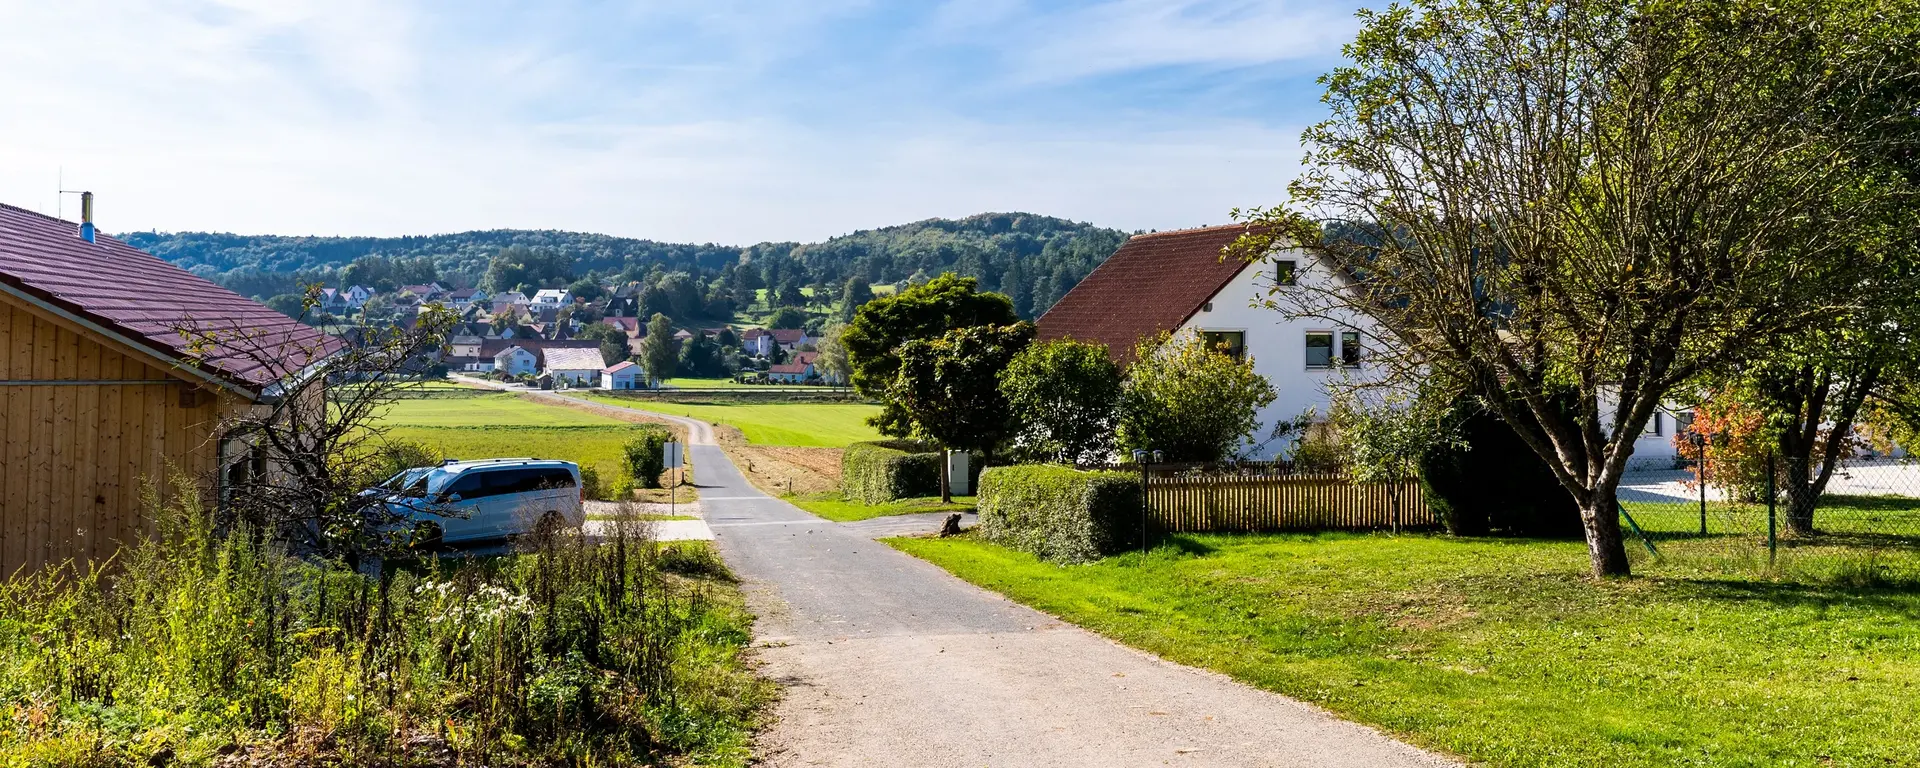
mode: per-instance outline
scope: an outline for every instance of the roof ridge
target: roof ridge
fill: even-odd
[[[1136,240],[1178,235],[1182,235],[1230,229],[1251,229],[1258,225],[1251,223],[1238,223],[1234,224],[1216,225],[1193,228],[1145,233],[1133,235],[1129,240]]]
[[[0,202],[0,209],[4,209],[26,214],[44,219],[49,221],[62,223],[74,226],[78,226],[79,222],[71,221],[55,216],[2,202]]]

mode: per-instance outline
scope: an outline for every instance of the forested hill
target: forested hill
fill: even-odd
[[[263,298],[296,291],[298,285],[315,281],[334,286],[363,282],[379,289],[431,280],[496,290],[567,285],[583,278],[620,276],[637,281],[683,271],[703,284],[719,278],[730,284],[774,288],[795,285],[836,292],[851,276],[876,284],[897,283],[952,271],[980,278],[984,288],[1010,293],[1022,315],[1036,317],[1116,249],[1128,233],[1053,217],[1022,213],[986,213],[955,220],[935,219],[853,233],[816,243],[764,243],[748,246],[670,243],[586,233],[539,230],[492,230],[440,235],[383,238],[356,237],[250,236],[219,233],[124,233],[120,239],[244,294]],[[538,257],[501,259],[501,253],[524,254],[523,247]]]

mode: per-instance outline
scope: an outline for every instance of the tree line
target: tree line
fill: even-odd
[[[976,278],[986,288],[1006,293],[1020,317],[1038,317],[1126,240],[1125,232],[1046,216],[1021,213],[987,213],[959,219],[934,219],[853,233],[816,243],[779,242],[742,246],[672,243],[561,231],[498,230],[396,238],[247,236],[219,233],[126,232],[120,239],[244,295],[260,298],[302,293],[301,286],[314,283],[338,286],[361,284],[386,292],[403,285],[437,281],[498,291],[553,288],[612,279],[656,284],[661,275],[683,274],[698,298],[670,286],[680,305],[653,308],[674,317],[721,316],[709,308],[714,281],[722,281],[731,300],[744,307],[755,301],[799,305],[802,294],[837,295],[852,277],[871,285],[920,283],[948,271]]]

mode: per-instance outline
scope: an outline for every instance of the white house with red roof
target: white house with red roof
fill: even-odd
[[[1164,332],[1199,335],[1212,340],[1234,355],[1252,357],[1255,371],[1266,377],[1276,390],[1276,401],[1259,412],[1260,426],[1244,448],[1245,457],[1264,459],[1284,455],[1294,439],[1273,439],[1275,425],[1296,420],[1310,411],[1323,418],[1330,412],[1333,391],[1342,384],[1364,381],[1376,374],[1368,367],[1368,350],[1378,343],[1367,318],[1348,315],[1312,318],[1290,316],[1265,304],[1278,291],[1340,288],[1346,280],[1300,249],[1280,250],[1253,264],[1223,253],[1246,229],[1243,224],[1135,235],[1038,320],[1039,339],[1069,338],[1104,344],[1118,363],[1135,366],[1134,348],[1140,340]],[[1635,446],[1635,467],[1672,466],[1675,452],[1671,441],[1678,409],[1657,413]]]
[[[604,368],[601,373],[601,388],[611,390],[627,390],[642,389],[646,379],[642,367],[630,361],[623,361],[612,366]]]

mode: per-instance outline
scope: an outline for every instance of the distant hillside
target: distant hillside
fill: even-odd
[[[135,232],[118,235],[124,241],[242,293],[263,298],[295,291],[299,283],[318,282],[334,285],[366,279],[401,284],[433,279],[494,289],[564,285],[580,278],[624,275],[631,280],[683,271],[703,284],[717,278],[736,284],[733,273],[748,267],[760,287],[776,288],[790,283],[837,292],[849,277],[860,276],[874,284],[895,283],[951,270],[979,278],[985,288],[1010,293],[1022,315],[1033,318],[1044,311],[1126,240],[1127,233],[1058,218],[1024,213],[987,213],[955,220],[934,219],[854,233],[817,243],[764,243],[748,246],[668,243],[595,234],[542,230],[490,230],[441,235],[382,238]],[[533,274],[488,270],[497,253],[518,245],[572,266]],[[512,279],[516,285],[490,285]]]

